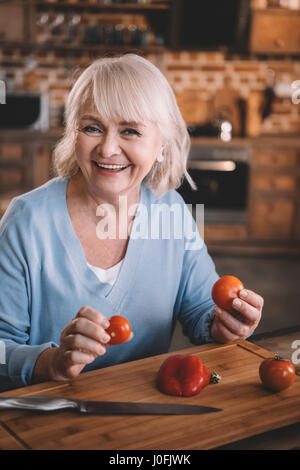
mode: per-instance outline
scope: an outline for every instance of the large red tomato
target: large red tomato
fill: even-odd
[[[212,297],[215,303],[221,308],[228,311],[232,310],[232,301],[237,297],[239,292],[245,288],[243,284],[236,276],[226,275],[217,280],[212,289]]]
[[[218,383],[221,377],[215,372],[211,373],[204,363],[195,355],[181,355],[179,354],[170,356],[163,362],[157,374],[157,386],[160,391],[167,394],[181,396],[192,396],[200,392],[201,389],[210,383]]]
[[[110,325],[107,329],[107,333],[111,336],[110,345],[115,345],[120,344],[126,341],[129,337],[131,332],[131,328],[130,324],[127,319],[121,316],[117,315],[113,316],[109,319]]]
[[[262,361],[259,370],[259,374],[262,382],[265,387],[270,390],[275,391],[280,391],[285,389],[292,385],[294,381],[295,375],[295,368],[293,364],[289,361],[276,356],[273,358],[268,358]]]

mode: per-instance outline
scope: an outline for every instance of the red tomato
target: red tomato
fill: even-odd
[[[181,396],[191,396],[197,394],[200,390],[211,382],[217,382],[221,379],[215,372],[211,373],[202,361],[197,356],[189,355],[175,355],[167,358],[162,364],[157,374],[157,385],[160,391],[167,394]]]
[[[263,361],[260,366],[259,371],[260,378],[264,386],[268,389],[274,391],[280,391],[285,389],[289,387],[293,384],[295,376],[295,367],[290,361],[282,359],[277,356],[273,358],[268,358]]]
[[[228,311],[232,310],[232,302],[238,295],[238,294],[244,287],[243,283],[235,276],[226,275],[217,280],[212,289],[212,298],[217,306],[223,309]]]
[[[117,315],[116,316],[112,316],[109,320],[110,324],[106,331],[111,337],[110,345],[115,345],[120,344],[126,341],[129,337],[131,332],[131,328],[130,324],[127,319],[121,316]]]

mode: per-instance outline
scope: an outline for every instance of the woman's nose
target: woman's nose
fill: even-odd
[[[108,158],[114,155],[118,155],[119,154],[121,150],[120,149],[118,138],[119,137],[114,134],[116,133],[105,132],[107,133],[104,133],[97,147],[98,153],[101,154],[102,158]]]

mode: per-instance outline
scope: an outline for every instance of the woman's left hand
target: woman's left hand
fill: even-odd
[[[244,289],[239,292],[239,297],[234,300],[232,306],[235,311],[229,312],[218,307],[214,308],[215,317],[211,329],[211,336],[215,341],[223,343],[244,339],[251,335],[258,325],[261,318],[264,300],[261,296],[250,290]]]

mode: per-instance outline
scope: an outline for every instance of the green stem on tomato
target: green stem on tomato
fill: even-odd
[[[279,361],[285,361],[285,359],[280,356],[276,353],[274,356],[274,360]]]
[[[221,378],[221,376],[215,371],[214,370],[211,374],[210,381],[210,383],[214,383],[215,384],[220,382]]]

